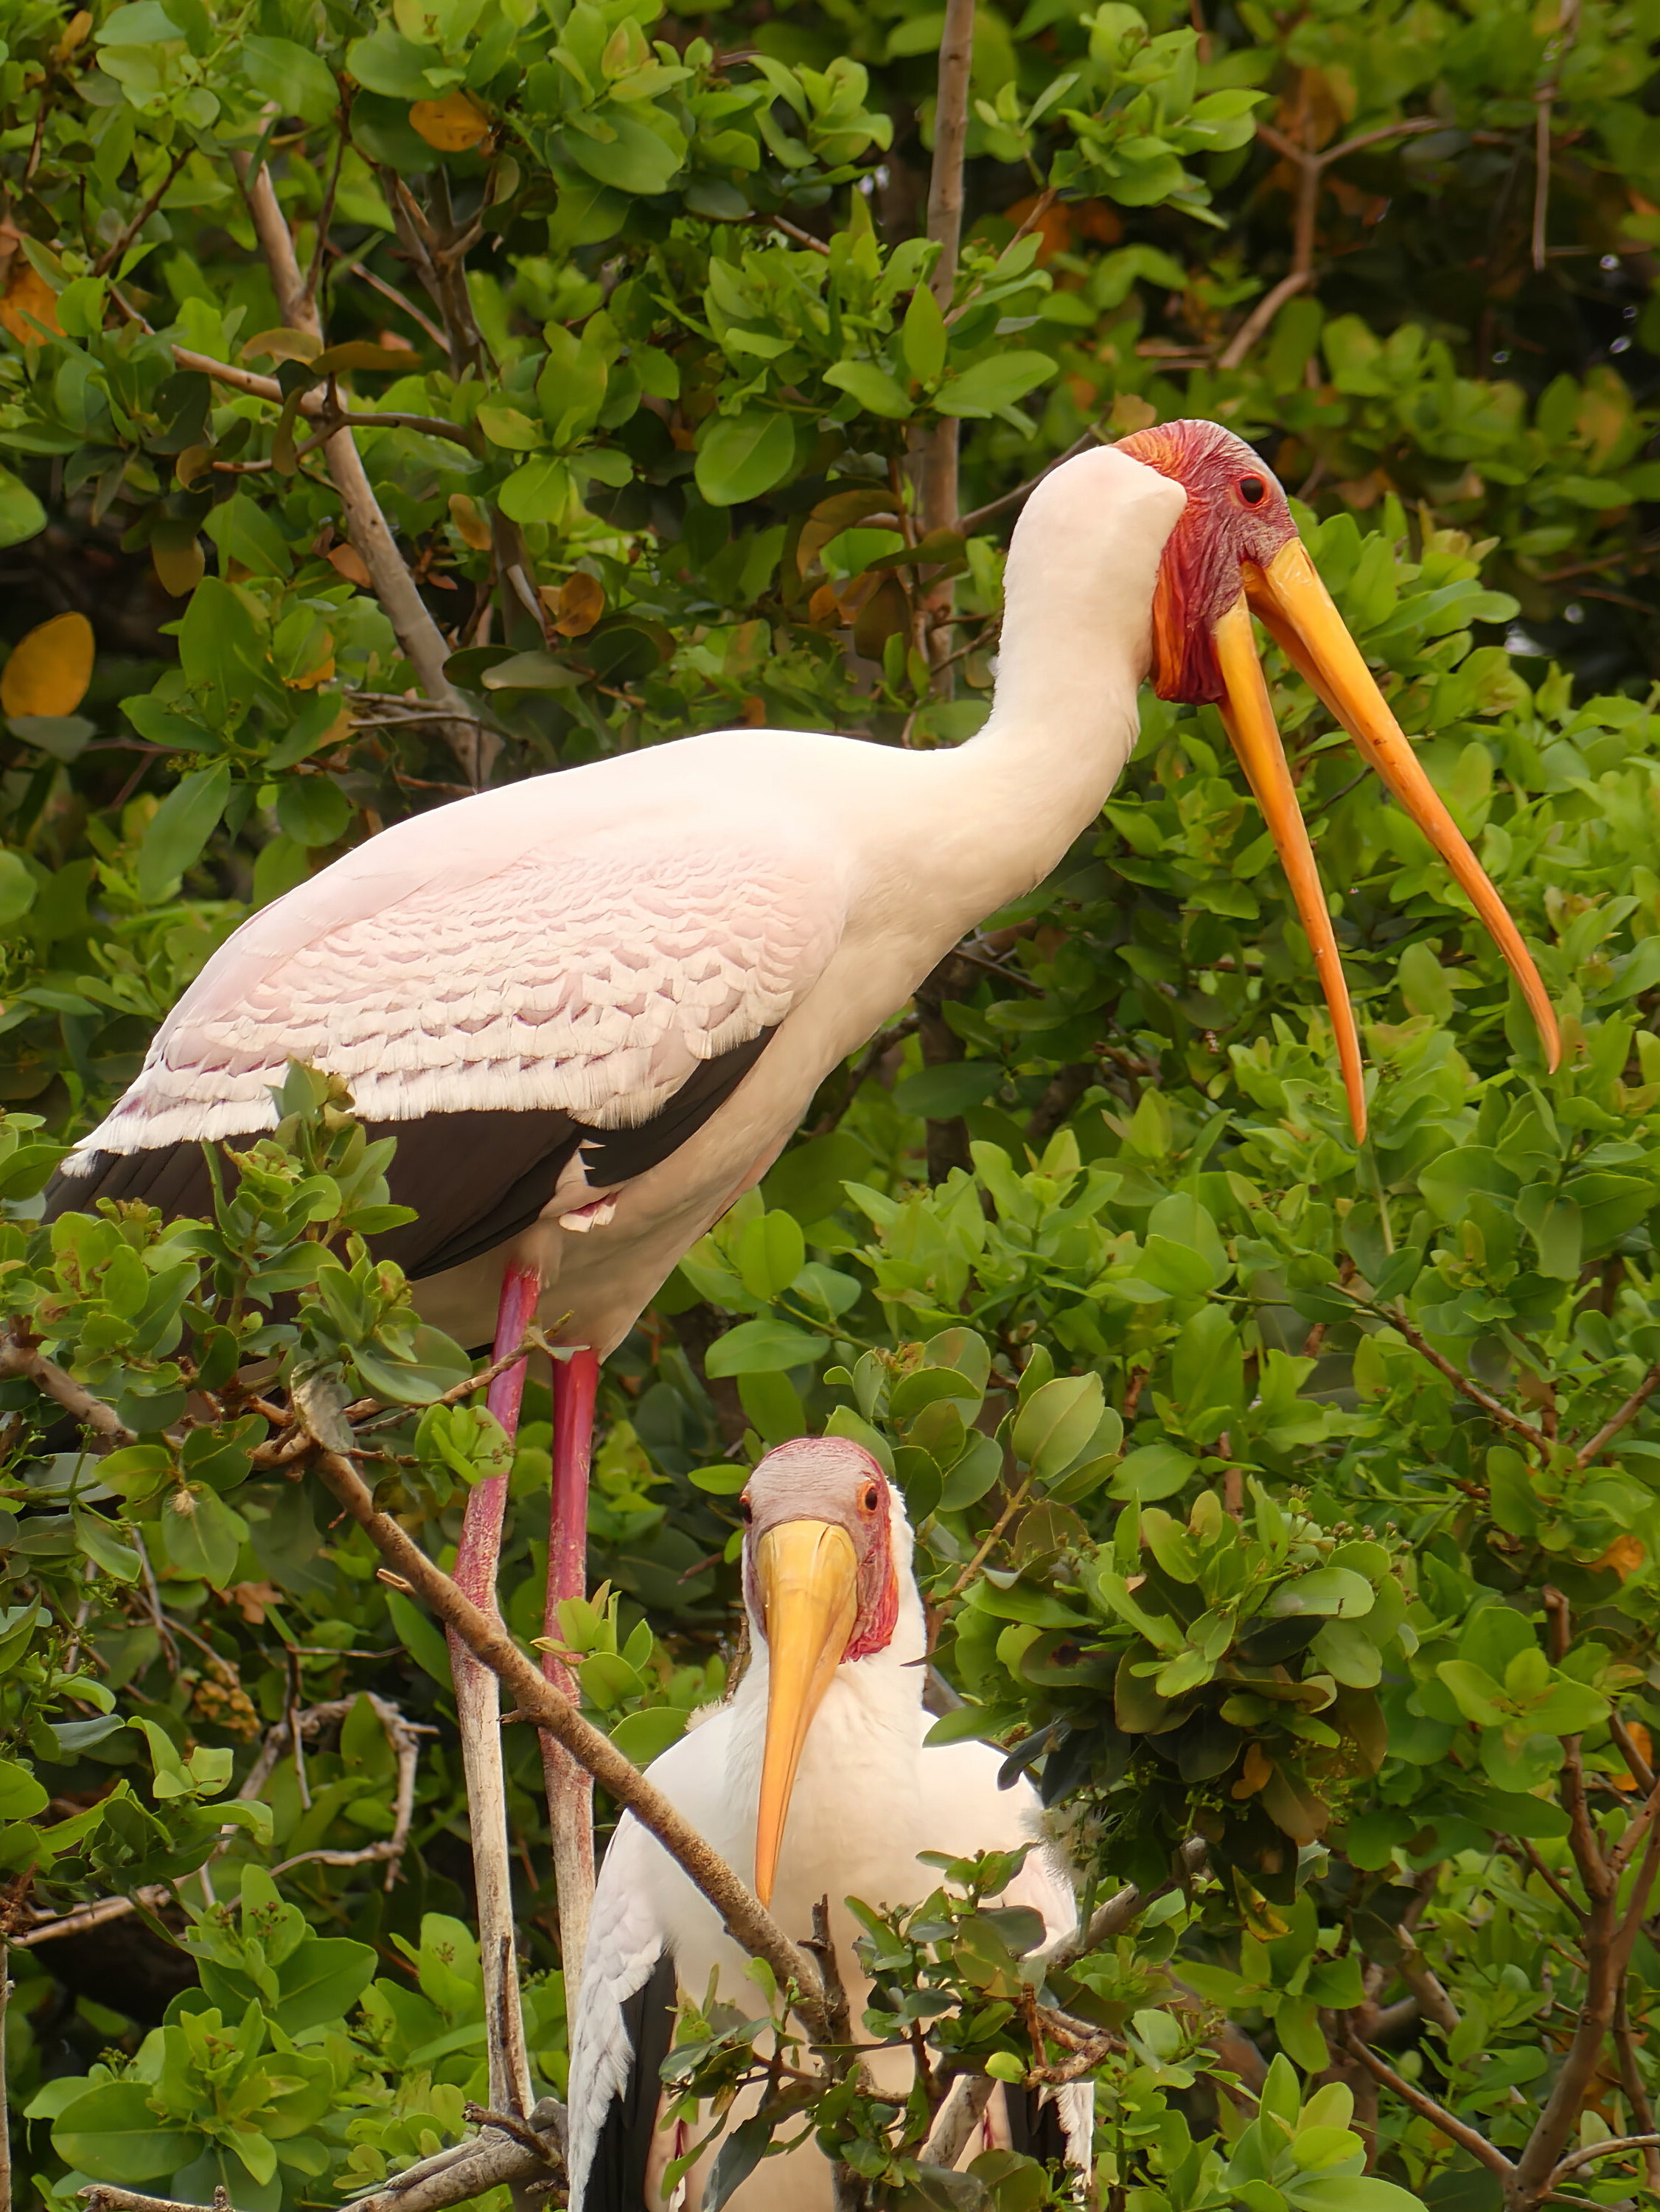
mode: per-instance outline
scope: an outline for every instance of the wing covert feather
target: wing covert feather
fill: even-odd
[[[312,890],[305,884],[246,925],[216,955],[159,1030],[139,1078],[82,1150],[119,1152],[179,1141],[242,1134],[275,1124],[269,1090],[296,1059],[344,1078],[363,1119],[393,1121],[460,1111],[559,1109],[602,1130],[636,1127],[654,1114],[700,1064],[777,1026],[821,973],[842,933],[845,904],[833,875],[803,852],[760,841],[657,832],[588,839],[574,853],[518,852],[492,872],[391,889],[386,902],[332,921],[325,912],[310,938],[282,909]]]

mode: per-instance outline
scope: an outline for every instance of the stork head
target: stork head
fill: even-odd
[[[1552,1069],[1560,1058],[1558,1027],[1541,978],[1506,909],[1418,762],[1300,540],[1282,487],[1244,441],[1212,422],[1178,421],[1134,433],[1114,448],[1182,486],[1187,501],[1162,550],[1152,608],[1153,684],[1163,699],[1216,703],[1279,848],[1331,1014],[1357,1138],[1366,1134],[1366,1106],[1359,1043],[1330,915],[1252,640],[1251,615],[1261,621],[1445,860],[1494,939],[1530,1008]]]
[[[766,1728],[756,1830],[755,1890],[764,1904],[769,1904],[796,1775],[810,1723],[838,1668],[888,1649],[898,1622],[900,1595],[893,1494],[887,1476],[871,1455],[848,1438],[799,1439],[770,1452],[756,1467],[738,1504],[747,1526],[743,1553],[745,1595],[754,1628],[766,1644],[769,1672]]]

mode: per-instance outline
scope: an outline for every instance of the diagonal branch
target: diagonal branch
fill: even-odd
[[[1526,1440],[1534,1448],[1542,1452],[1548,1449],[1548,1442],[1541,1431],[1506,1407],[1433,1347],[1398,1308],[1371,1308],[1469,1401],[1481,1407],[1496,1424]]]
[[[330,438],[324,451],[330,477],[341,501],[348,535],[403,648],[427,696],[465,715],[464,706],[444,672],[450,648],[423,601],[379,504],[349,428],[342,428]],[[297,261],[293,240],[266,167],[254,170],[251,155],[232,155],[286,327],[322,338],[321,317]],[[445,734],[476,787],[482,787],[488,764],[487,740],[476,728],[460,722]]]
[[[815,1961],[790,1939],[744,1882],[652,1784],[549,1683],[498,1620],[492,1620],[420,1549],[395,1519],[376,1509],[369,1491],[350,1461],[337,1453],[323,1452],[317,1462],[322,1478],[396,1572],[481,1662],[500,1678],[518,1711],[559,1741],[616,1801],[632,1811],[721,1915],[728,1931],[751,1955],[766,1959],[782,1985],[796,1987],[794,2006],[815,2041],[827,2037],[822,1982]]]
[[[1621,1431],[1638,1416],[1657,1389],[1660,1389],[1660,1363],[1657,1363],[1649,1371],[1637,1389],[1609,1420],[1576,1455],[1578,1466],[1584,1468],[1600,1455]]]
[[[34,1347],[13,1339],[0,1347],[0,1376],[27,1378],[83,1425],[90,1428],[110,1445],[124,1445],[134,1441],[133,1433],[123,1425],[112,1409]]]
[[[1406,2080],[1374,2052],[1345,2023],[1344,2046],[1378,2082],[1398,2096],[1407,2106],[1508,2183],[1517,2172],[1509,2158],[1477,2130],[1463,2122],[1415,2084]]]

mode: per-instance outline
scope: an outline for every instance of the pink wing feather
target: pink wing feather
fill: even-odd
[[[634,1127],[657,1111],[700,1063],[778,1024],[821,973],[841,934],[845,907],[828,872],[774,842],[669,836],[657,823],[628,836],[587,837],[573,854],[509,849],[493,873],[449,866],[385,869],[399,833],[379,839],[251,920],[215,956],[158,1032],[141,1074],[81,1152],[121,1152],[274,1127],[270,1090],[294,1059],[344,1078],[363,1118],[377,1121],[479,1109],[561,1109],[600,1128]]]

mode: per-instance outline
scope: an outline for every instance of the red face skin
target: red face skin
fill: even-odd
[[[738,1504],[748,1525],[744,1550],[746,1588],[753,1616],[760,1620],[762,1609],[753,1565],[756,1545],[769,1528],[791,1521],[810,1520],[838,1524],[847,1532],[857,1554],[858,1610],[851,1638],[842,1655],[843,1664],[887,1649],[897,1624],[899,1590],[892,1550],[889,1484],[874,1457],[849,1438],[803,1438],[773,1449],[757,1466]]]
[[[1243,440],[1214,422],[1189,420],[1152,427],[1120,440],[1117,448],[1184,487],[1188,502],[1162,554],[1153,610],[1154,690],[1163,699],[1193,703],[1216,702],[1225,695],[1211,636],[1215,624],[1240,595],[1248,566],[1263,570],[1296,534],[1282,488]]]

